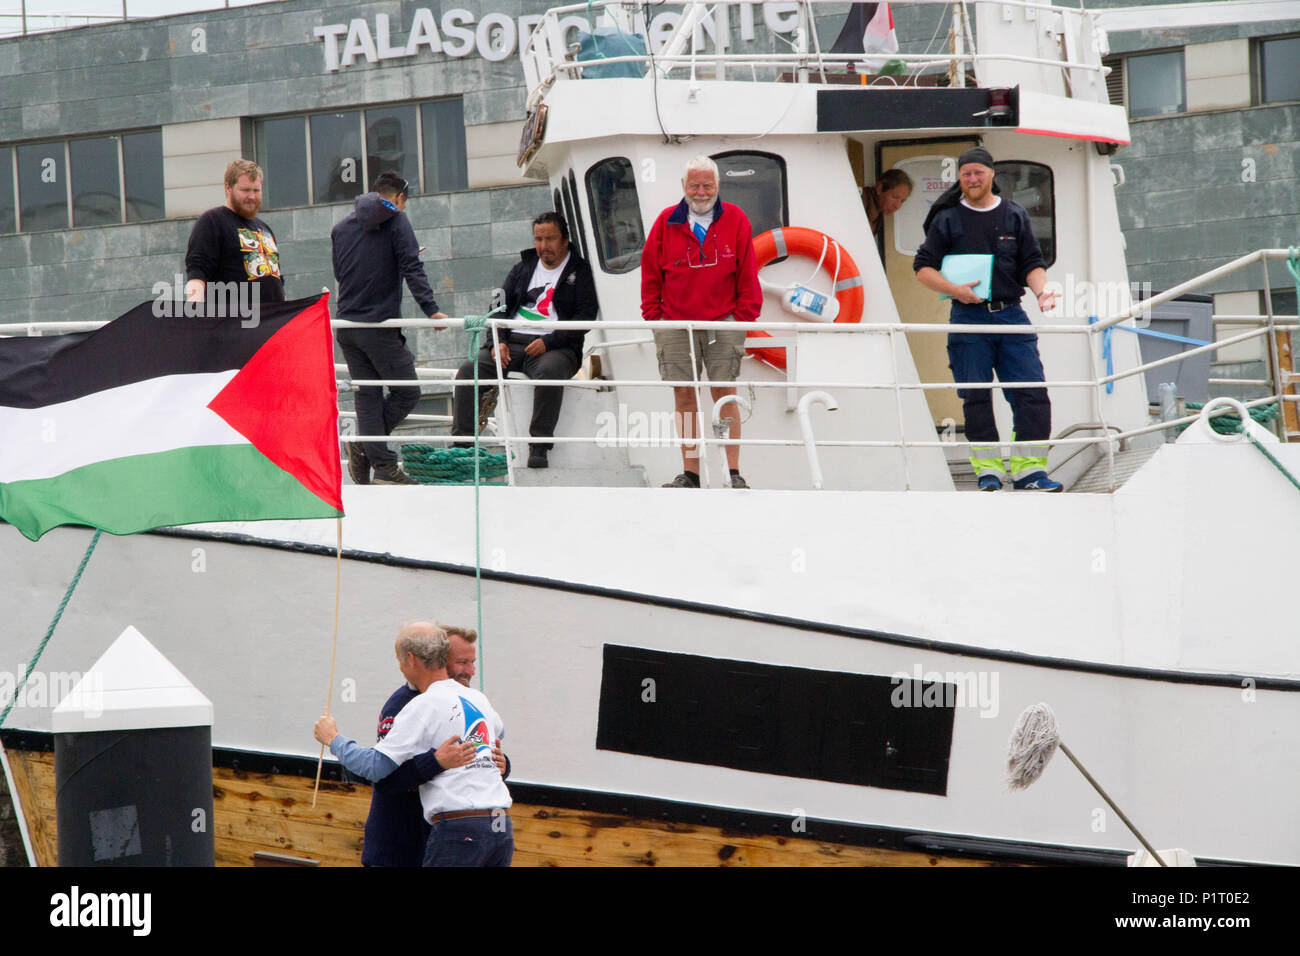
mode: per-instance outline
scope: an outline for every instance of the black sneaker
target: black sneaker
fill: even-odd
[[[413,485],[418,483],[401,469],[400,465],[393,463],[377,465],[373,466],[373,483],[378,484],[401,485]]]
[[[667,488],[699,488],[698,482],[694,481],[684,472],[676,477],[672,482],[664,484],[662,487]]]
[[[353,483],[357,485],[367,485],[371,483],[370,470],[370,462],[360,442],[350,442],[348,446],[348,471]]]
[[[531,469],[543,469],[548,468],[548,450],[537,446],[531,446],[527,463],[527,467]]]
[[[733,475],[730,479],[730,487],[734,489],[749,489],[750,487],[742,476],[738,475]]]

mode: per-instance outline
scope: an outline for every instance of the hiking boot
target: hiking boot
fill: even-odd
[[[481,436],[485,431],[488,419],[495,411],[498,399],[498,389],[494,387],[485,391],[481,391],[478,416],[478,432]]]
[[[734,489],[748,489],[750,487],[742,476],[738,475],[734,475],[730,477],[730,487]]]
[[[527,463],[527,467],[531,469],[544,469],[548,467],[548,450],[537,446],[531,446]]]
[[[978,490],[985,492],[993,492],[1000,491],[1003,486],[1001,478],[993,474],[984,474],[978,480]]]
[[[699,488],[698,480],[694,480],[684,472],[676,477],[672,482],[664,484],[662,487],[667,488]]]
[[[1063,492],[1063,484],[1049,478],[1045,472],[1037,471],[1014,481],[1014,489],[1019,490],[1026,490],[1046,492]]]
[[[357,485],[367,485],[371,483],[370,472],[370,463],[361,443],[351,441],[348,445],[348,469],[352,482]]]
[[[398,485],[413,485],[419,483],[400,468],[397,462],[373,466],[373,483],[377,484]]]

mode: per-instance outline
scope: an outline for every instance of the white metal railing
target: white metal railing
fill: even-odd
[[[890,340],[892,381],[761,381],[741,379],[718,386],[744,388],[757,395],[768,389],[787,389],[787,411],[806,413],[810,396],[834,403],[827,390],[882,390],[894,392],[899,439],[816,440],[806,426],[800,438],[707,437],[718,415],[706,422],[706,403],[698,403],[697,436],[687,439],[662,436],[605,438],[592,435],[537,438],[509,434],[509,396],[512,389],[551,386],[608,390],[612,387],[689,387],[698,391],[706,385],[695,372],[690,380],[632,379],[507,379],[496,355],[496,377],[479,378],[479,386],[501,386],[502,410],[495,436],[479,436],[488,445],[603,443],[617,447],[696,446],[706,470],[711,446],[803,446],[807,451],[815,485],[821,483],[815,450],[823,447],[896,448],[903,457],[905,486],[910,486],[907,449],[985,446],[989,442],[907,438],[902,415],[904,392],[965,388],[1092,388],[1098,429],[1104,434],[1088,437],[1063,437],[1033,442],[1050,447],[1104,445],[1113,485],[1115,445],[1140,436],[1192,423],[1196,414],[1122,431],[1106,422],[1103,389],[1111,384],[1215,350],[1266,336],[1270,344],[1271,379],[1215,379],[1215,384],[1269,385],[1271,394],[1243,404],[1248,408],[1274,403],[1300,403],[1300,396],[1285,392],[1300,376],[1284,373],[1279,364],[1276,333],[1300,331],[1297,316],[1277,316],[1272,310],[1271,296],[1265,296],[1265,316],[1217,316],[1215,322],[1257,326],[1246,331],[1160,359],[1106,374],[1100,372],[1099,336],[1124,321],[1227,274],[1259,262],[1265,269],[1264,288],[1268,290],[1267,261],[1288,258],[1288,249],[1261,249],[1094,324],[1002,326],[931,323],[807,323],[795,321],[746,323],[747,328],[775,332],[826,335],[884,335]],[[955,332],[997,335],[1088,335],[1094,375],[1086,379],[1033,382],[899,382],[897,336],[947,334]],[[517,327],[535,331],[559,330],[647,331],[645,321],[542,322],[491,318],[486,321],[493,345],[498,344],[500,330]],[[417,380],[339,380],[345,391],[368,386],[408,386],[448,388],[455,373],[452,369],[419,369]],[[465,319],[392,319],[380,324],[333,321],[333,328],[464,328]],[[102,327],[106,322],[43,322],[0,325],[0,335],[79,331]],[[465,438],[441,434],[348,435],[341,436],[341,442],[378,441],[449,443]],[[794,336],[747,339],[748,349],[797,348]],[[642,336],[592,345],[587,353],[605,347],[646,345],[653,340]],[[716,323],[658,321],[658,329],[716,328]],[[422,416],[411,420],[445,424],[449,416]],[[1280,431],[1283,442],[1288,439],[1284,406]],[[335,373],[344,373],[347,366],[335,365]]]
[[[915,68],[944,66],[961,81],[965,68],[991,62],[1045,66],[1060,70],[1070,91],[1069,71],[1095,72],[1100,81],[1110,69],[1102,65],[1100,12],[1024,0],[968,0],[960,5],[947,0],[894,0],[894,6],[946,6],[958,11],[954,50],[942,54],[868,53],[831,54],[821,49],[812,12],[813,6],[835,0],[803,0],[785,5],[796,8],[798,18],[790,53],[759,52],[724,53],[731,42],[727,8],[754,9],[754,0],[711,0],[707,3],[679,2],[653,4],[651,11],[670,6],[684,8],[684,12],[658,52],[643,7],[631,15],[624,0],[593,0],[549,9],[527,39],[521,38],[521,56],[528,93],[528,108],[532,108],[555,82],[581,78],[584,68],[635,63],[666,77],[676,68],[688,67],[693,81],[700,67],[712,68],[720,79],[729,65],[747,67],[755,80],[757,68],[795,68],[799,82],[806,82],[814,70],[825,81],[826,66],[857,64],[868,58],[896,60]],[[995,6],[1001,15],[1013,8],[1059,18],[1080,18],[1094,40],[1083,61],[1070,59],[1064,51],[1060,57],[1040,57],[1008,52],[979,53],[973,44],[966,7]],[[620,35],[637,38],[647,50],[578,61],[565,33],[575,19],[588,29],[611,27]]]

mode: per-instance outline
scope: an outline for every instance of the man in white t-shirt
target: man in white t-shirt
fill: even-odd
[[[523,250],[504,283],[504,317],[534,320],[595,321],[599,309],[590,265],[571,246],[566,219],[554,212],[545,212],[532,221],[534,248]],[[478,354],[478,379],[496,381],[498,357],[503,375],[520,370],[530,379],[569,379],[580,369],[585,329],[537,331],[515,328],[498,332],[499,347],[494,354],[490,338]],[[533,387],[533,407],[530,428],[532,438],[553,438],[563,399],[564,386]],[[475,434],[474,386],[462,384],[454,389],[452,435],[465,437]],[[547,468],[550,442],[537,442],[530,444],[529,468]],[[494,404],[494,387],[479,385],[480,408]],[[462,381],[473,378],[473,364],[467,361],[461,365],[455,378]]]
[[[333,718],[325,714],[315,723],[314,734],[350,772],[373,782],[385,778],[406,761],[454,738],[475,747],[470,763],[441,772],[420,787],[420,798],[425,817],[432,827],[424,857],[423,866],[509,866],[513,855],[513,830],[508,811],[512,801],[492,752],[505,733],[503,722],[484,695],[449,678],[447,671],[451,645],[445,633],[434,624],[404,627],[396,648],[400,672],[421,693],[399,711],[387,735],[374,748],[365,748],[340,734]]]

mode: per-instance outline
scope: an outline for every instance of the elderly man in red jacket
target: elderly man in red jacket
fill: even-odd
[[[740,207],[718,200],[719,178],[717,165],[708,156],[697,156],[687,164],[682,180],[684,199],[657,216],[642,254],[642,311],[644,320],[707,321],[718,324],[710,329],[654,331],[661,378],[671,381],[692,380],[691,335],[694,339],[695,374],[706,369],[714,403],[737,390],[721,383],[735,381],[744,353],[746,329],[723,323],[756,321],[762,305],[750,222]],[[694,439],[697,404],[695,390],[689,386],[674,386],[675,413],[683,439]],[[665,487],[699,488],[698,447],[681,446],[685,471]],[[748,488],[738,468],[739,446],[726,447],[731,488]],[[737,405],[731,402],[723,412],[730,421],[730,438],[741,437]]]

